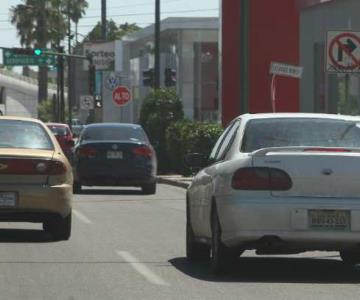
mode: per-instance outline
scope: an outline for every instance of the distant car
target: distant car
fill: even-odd
[[[78,137],[79,136],[81,132],[84,127],[84,126],[80,121],[79,119],[72,119],[72,123],[70,124],[73,126],[71,126],[73,134],[74,137]]]
[[[156,191],[156,184],[157,162],[156,154],[144,130],[140,125],[117,123],[101,123],[88,125],[83,130],[75,147],[74,166],[74,192],[80,192],[83,186],[130,186],[141,187],[144,194],[154,194]]]
[[[360,124],[358,119],[350,116],[319,114],[283,113],[285,114],[249,114],[240,116],[231,122],[217,141],[209,157],[204,164],[202,157],[194,153],[187,157],[188,163],[193,166],[203,167],[194,178],[187,191],[187,222],[186,233],[187,257],[191,261],[210,256],[214,270],[219,271],[241,254],[244,250],[255,249],[258,254],[291,254],[314,250],[325,251],[339,251],[344,262],[353,264],[360,263]]]
[[[43,229],[49,232],[57,239],[69,239],[71,232],[72,182],[73,183],[72,169],[50,130],[40,121],[28,118],[8,117],[0,117],[0,221],[7,222],[38,222],[43,223]]]
[[[67,124],[57,123],[46,123],[47,127],[53,132],[61,147],[64,153],[71,162],[72,158],[74,145],[74,141],[72,133],[68,125]]]

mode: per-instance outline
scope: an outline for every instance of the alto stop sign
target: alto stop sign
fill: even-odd
[[[114,89],[112,94],[113,96],[113,101],[115,105],[119,106],[123,106],[125,105],[132,100],[131,94],[129,89],[127,87],[123,86],[119,86]]]

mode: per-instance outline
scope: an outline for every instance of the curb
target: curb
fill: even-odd
[[[157,177],[157,183],[161,183],[170,185],[178,187],[184,188],[186,189],[189,185],[189,183],[173,180],[160,177]]]

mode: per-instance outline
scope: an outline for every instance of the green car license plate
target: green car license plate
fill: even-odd
[[[343,231],[350,230],[350,211],[344,210],[309,210],[308,212],[309,228],[317,230],[336,230]]]

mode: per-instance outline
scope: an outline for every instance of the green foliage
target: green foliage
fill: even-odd
[[[127,23],[121,24],[118,26],[115,21],[111,19],[107,21],[107,38],[109,41],[116,40],[120,39],[127,34],[137,31],[141,28],[140,27],[134,23]],[[87,41],[96,41],[101,40],[101,22],[98,22],[96,25],[88,35]]]
[[[166,131],[166,149],[169,154],[171,165],[174,171],[186,175],[191,173],[191,171],[184,163],[185,156],[189,153],[201,153],[208,157],[212,149],[223,130],[221,125],[212,123],[203,123],[187,120],[184,120],[171,124]]]
[[[151,92],[144,100],[140,114],[140,123],[147,133],[151,142],[154,146],[156,150],[158,158],[158,165],[160,173],[169,171],[169,158],[166,149],[165,133],[167,128],[173,123],[183,119],[184,116],[182,104],[174,89],[159,89]]]
[[[349,90],[348,93],[348,98],[346,98],[346,83],[344,82],[340,82],[338,87],[339,89],[338,113],[342,114],[351,115],[359,115],[360,111],[359,110],[359,102],[358,97],[349,94]],[[349,86],[348,89],[350,90]]]
[[[56,122],[56,110],[55,103],[53,99],[49,99],[45,101],[40,102],[38,106],[38,118],[44,122]],[[68,116],[68,104],[66,101],[65,106],[65,116]]]
[[[45,100],[47,101],[42,101],[38,106],[38,113],[39,119],[43,121],[44,122],[52,122],[55,120],[55,116],[54,115],[55,109],[53,100]]]

